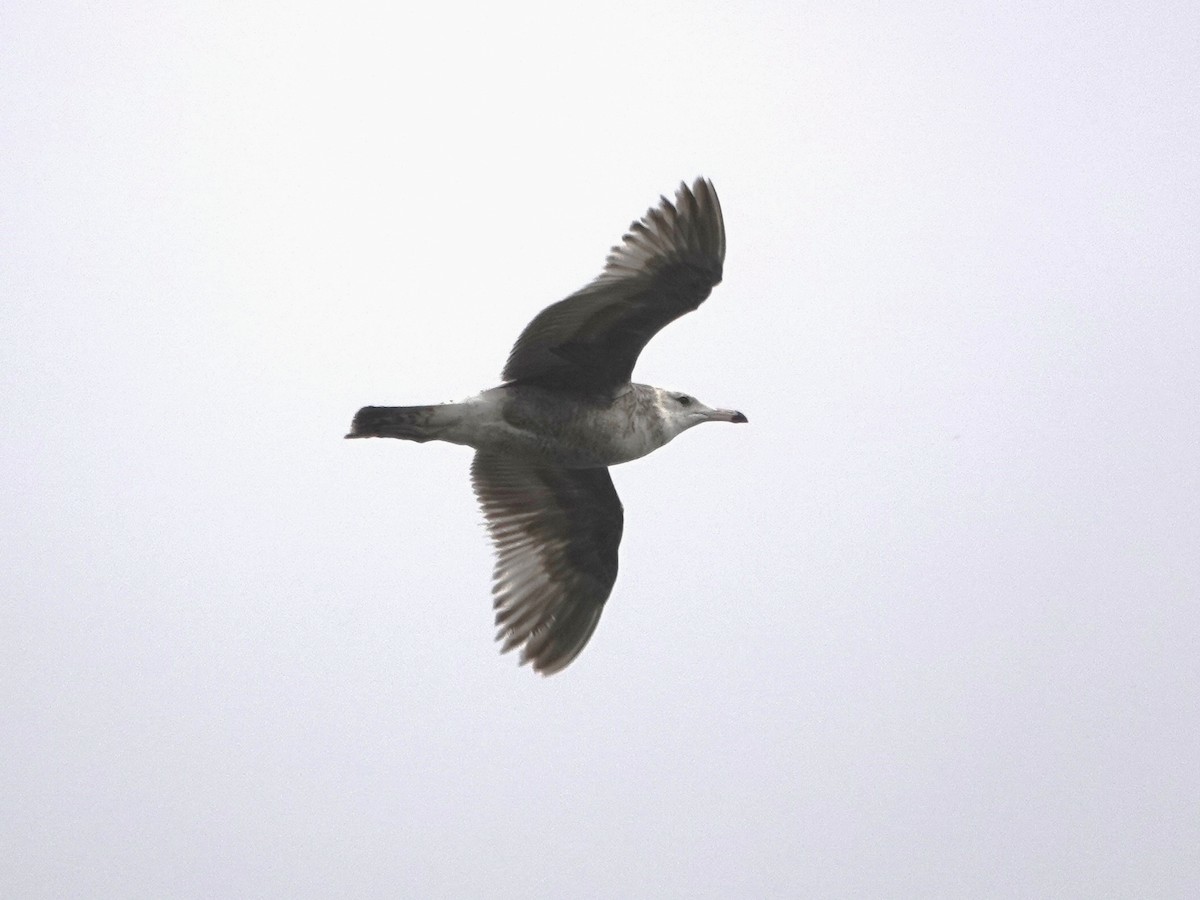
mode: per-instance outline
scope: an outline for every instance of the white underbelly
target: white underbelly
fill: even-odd
[[[564,409],[552,409],[543,417],[504,414],[505,389],[495,389],[463,402],[459,407],[459,420],[438,435],[440,439],[507,456],[552,462],[569,467],[591,467],[615,465],[645,456],[666,442],[661,439],[661,429],[639,426],[621,409],[592,410],[590,415],[564,415]]]

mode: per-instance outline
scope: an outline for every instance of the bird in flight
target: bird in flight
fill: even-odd
[[[725,248],[724,222],[712,181],[698,177],[690,188],[682,182],[673,202],[664,197],[631,227],[609,254],[603,272],[584,288],[543,310],[526,326],[510,352],[500,385],[461,402],[409,407],[362,407],[355,416],[348,438],[387,437],[421,442],[439,440],[474,447],[471,480],[496,550],[493,594],[497,635],[504,653],[521,646],[521,660],[545,676],[561,670],[577,657],[592,635],[616,579],[624,513],[607,467],[645,456],[693,426],[706,422],[746,423],[741,411],[710,408],[686,393],[630,382],[634,363],[650,339],[667,324],[698,307],[721,280]]]

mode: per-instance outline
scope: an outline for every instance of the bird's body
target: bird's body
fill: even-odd
[[[460,402],[414,407],[365,407],[356,418],[356,430],[369,432],[371,436],[394,437],[421,442],[435,439],[531,462],[555,464],[571,469],[605,467],[641,458],[662,446],[688,428],[719,412],[692,401],[686,410],[679,406],[678,393],[647,385],[630,384],[627,390],[611,400],[560,393],[535,385],[508,384],[497,387]]]
[[[641,348],[662,326],[699,305],[720,280],[726,242],[720,207],[710,181],[698,179],[691,188],[681,184],[674,205],[666,199],[633,226],[609,257],[604,273],[581,291],[544,309],[521,333],[504,370],[504,384],[457,403],[406,407],[365,407],[356,414],[349,437],[391,437],[420,442],[436,440],[474,447],[472,480],[498,552],[494,592],[497,624],[504,651],[523,645],[522,659],[546,675],[569,665],[590,638],[615,581],[624,514],[606,467],[646,456],[692,426],[708,421],[746,422],[741,412],[709,408],[686,394],[631,382],[629,376]]]

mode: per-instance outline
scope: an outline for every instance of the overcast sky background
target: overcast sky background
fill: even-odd
[[[0,25],[1,498],[0,892],[7,896],[536,896],[1196,896],[1200,875],[1200,11],[1194,3],[872,4],[804,3],[383,5],[7,3]],[[456,400],[495,384],[513,339],[537,311],[589,281],[632,218],[698,173],[714,179],[729,231],[725,281],[701,310],[666,329],[643,354],[636,377],[747,413],[748,427],[707,426],[612,474],[627,509],[620,578],[592,643],[571,668],[546,680],[495,651],[490,608],[491,550],[469,487],[465,447],[341,440],[358,406]]]

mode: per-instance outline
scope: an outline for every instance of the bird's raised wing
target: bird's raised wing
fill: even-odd
[[[629,382],[636,359],[649,340],[668,323],[699,306],[721,280],[726,244],[721,208],[713,185],[706,179],[697,179],[691,188],[681,183],[673,203],[664,197],[628,230],[608,257],[604,271],[588,286],[543,310],[526,327],[514,345],[501,378],[508,382],[534,383],[561,390],[612,396]]]
[[[544,675],[563,669],[581,652],[594,631],[617,576],[618,549],[623,529],[623,509],[606,468],[570,469],[536,464],[479,451],[472,464],[472,482],[497,552],[493,590],[498,640],[503,641],[502,653],[524,644],[520,660]]]

